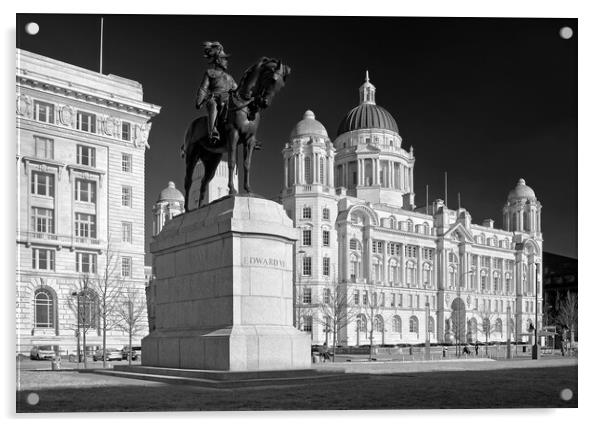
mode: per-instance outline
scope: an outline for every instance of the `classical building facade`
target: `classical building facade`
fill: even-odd
[[[153,205],[153,237],[159,234],[165,224],[165,222],[180,214],[184,213],[184,196],[176,187],[174,182],[170,181],[167,187],[160,192],[157,202]]]
[[[503,228],[495,228],[492,219],[475,224],[466,208],[450,209],[440,199],[423,208],[415,207],[413,173],[416,160],[412,148],[404,145],[395,120],[387,110],[375,103],[376,88],[367,77],[359,90],[359,105],[348,112],[341,122],[334,142],[330,140],[325,128],[309,110],[295,126],[283,150],[284,172],[283,205],[298,230],[298,240],[295,252],[296,290],[295,320],[298,327],[310,333],[314,344],[331,343],[334,330],[339,345],[358,345],[375,344],[423,343],[428,335],[431,342],[461,342],[512,340],[528,340],[536,312],[541,313],[542,234],[541,229],[541,206],[532,189],[521,178],[500,207],[503,211]]]
[[[107,273],[112,286],[117,286],[140,303],[144,304],[145,271],[144,266],[144,244],[145,152],[151,127],[149,119],[160,112],[160,107],[144,102],[142,87],[138,82],[112,75],[105,75],[22,50],[17,50],[16,88],[17,170],[17,198],[18,214],[16,248],[17,352],[28,353],[32,345],[55,345],[63,352],[75,350],[78,325],[86,325],[87,344],[94,347],[101,344],[100,306],[102,301],[98,291],[99,278]],[[128,342],[127,334],[114,326],[108,333],[108,346],[121,346]],[[134,340],[139,341],[149,330],[143,323]],[[79,323],[76,313],[79,304],[81,317]]]

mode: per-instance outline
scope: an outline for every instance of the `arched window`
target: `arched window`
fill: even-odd
[[[482,326],[483,332],[487,335],[488,335],[491,329],[490,328],[490,319],[488,318],[484,318],[482,321]]]
[[[416,225],[415,225],[414,229],[415,233],[421,233],[421,226],[422,225],[418,224]]]
[[[396,223],[396,219],[394,217],[390,217],[389,220],[389,228],[394,229],[395,229]]]
[[[455,288],[457,285],[457,277],[458,279],[457,269],[455,265],[450,265],[448,268],[448,287],[451,288]]]
[[[353,253],[350,257],[350,278],[353,282],[361,277],[361,264],[360,257]]]
[[[500,282],[499,272],[494,272],[493,275],[493,284],[494,292],[497,293],[501,291]]]
[[[409,327],[409,332],[418,334],[419,330],[419,326],[418,319],[416,316],[412,316],[411,318],[410,316]]]
[[[367,331],[367,324],[366,317],[363,315],[361,314],[357,316],[357,328],[358,332],[366,333]]]
[[[510,273],[506,273],[505,278],[505,286],[506,294],[510,295],[512,292],[512,277]]]
[[[497,318],[495,324],[495,332],[501,334],[502,334],[503,324],[501,319],[499,318]]]
[[[325,183],[324,176],[324,158],[322,157],[320,157],[319,162],[319,179],[320,183],[324,184]]]
[[[378,281],[382,281],[383,279],[383,264],[381,259],[377,257],[373,257],[372,262],[372,276],[373,280]]]
[[[416,284],[416,264],[412,261],[407,261],[406,264],[406,282],[408,286],[414,287]]]
[[[80,295],[77,299],[79,306],[79,313],[80,319],[79,323],[84,327],[91,329],[99,329],[100,326],[99,321],[99,309],[98,298],[95,292],[89,289],[80,293]]]
[[[422,275],[425,287],[431,287],[433,282],[432,277],[432,266],[430,263],[426,262],[423,265]]]
[[[395,283],[399,282],[400,279],[399,274],[399,264],[397,260],[393,258],[393,259],[390,260],[389,265],[389,281]]]
[[[426,221],[424,224],[423,222],[423,232],[425,235],[429,235],[430,234],[429,225]]]
[[[399,316],[395,315],[393,318],[393,332],[401,335],[402,331],[402,326],[401,319]]]
[[[481,273],[481,292],[486,292],[488,288],[488,275],[486,270],[482,270]]]
[[[435,330],[435,324],[434,319],[431,315],[431,317],[429,317],[428,333],[433,334]]]
[[[311,163],[311,159],[309,156],[305,156],[304,159],[304,173],[305,183],[308,184],[312,184],[312,176]]]
[[[55,318],[54,299],[52,294],[50,291],[43,289],[38,289],[34,295],[34,328],[55,328]]]
[[[375,328],[376,332],[380,333],[384,332],[384,323],[383,318],[379,315],[378,314],[375,318]]]
[[[408,231],[412,232],[413,230],[413,222],[410,218],[409,220],[408,218],[406,227],[407,231]]]

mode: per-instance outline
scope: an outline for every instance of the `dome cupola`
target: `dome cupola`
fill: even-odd
[[[509,192],[508,197],[508,202],[523,200],[527,201],[525,200],[535,201],[537,200],[536,196],[532,188],[526,185],[526,182],[522,177],[518,182],[515,188]]]
[[[161,191],[157,202],[184,202],[184,197],[182,193],[175,187],[175,183],[173,181],[169,181],[168,186]]]
[[[291,132],[290,136],[290,140],[301,137],[308,136],[318,137],[328,139],[328,134],[325,128],[322,123],[315,119],[315,114],[311,110],[307,110],[304,114],[302,120],[297,123]]]

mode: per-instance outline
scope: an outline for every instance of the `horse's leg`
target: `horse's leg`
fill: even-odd
[[[252,155],[255,145],[255,136],[251,134],[251,136],[247,138],[244,147],[244,160],[243,164],[244,168],[244,188],[247,193],[251,193],[252,191],[250,183],[250,175],[251,161]]]
[[[236,195],[236,190],[234,184],[234,173],[237,162],[237,150],[239,135],[238,131],[232,128],[229,133],[227,138],[226,147],[228,155],[228,167],[229,173],[228,186],[230,195]]]
[[[204,175],[201,181],[200,197],[198,205],[199,209],[204,198],[206,192],[206,188],[208,184],[213,178],[221,160],[222,154],[220,153],[213,153],[203,150],[202,155],[201,155],[204,167]]]
[[[190,189],[192,181],[193,173],[196,165],[197,159],[197,155],[191,156],[186,156],[186,165],[185,184],[184,182],[185,190],[185,212],[189,211],[188,203],[189,201]]]

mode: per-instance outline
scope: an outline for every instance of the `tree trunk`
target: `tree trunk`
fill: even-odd
[[[333,326],[333,352],[332,363],[336,362],[335,361],[336,349],[336,328],[334,324]],[[334,318],[333,320],[333,325],[334,323]]]
[[[106,328],[107,330],[106,323],[106,313],[103,313],[103,328],[102,332],[103,334],[102,338],[103,354],[103,368],[106,368],[106,360],[107,356],[106,347]]]

